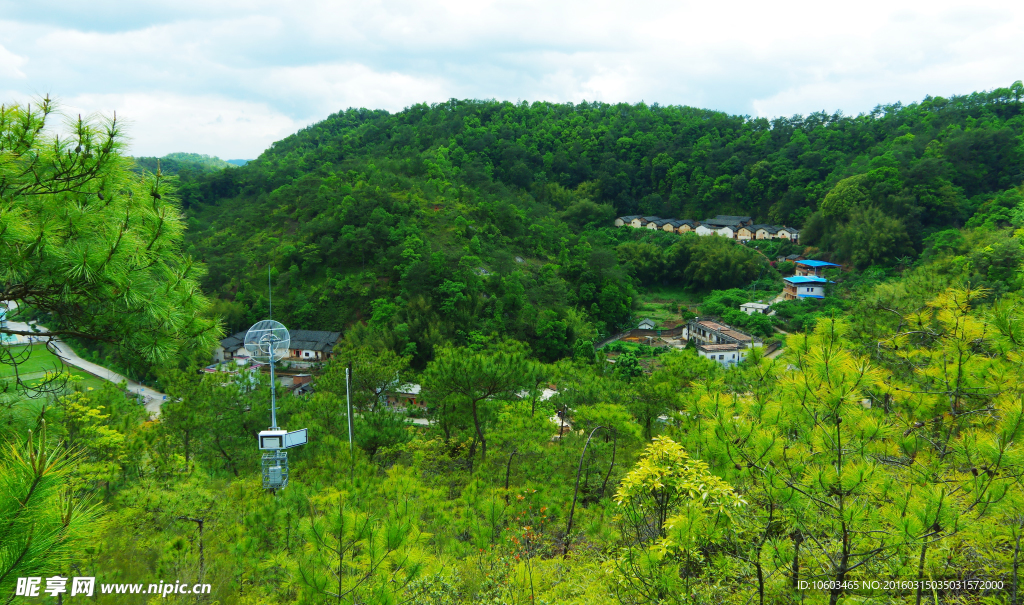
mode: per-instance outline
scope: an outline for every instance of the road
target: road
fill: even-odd
[[[769,359],[774,359],[782,355],[784,351],[784,347],[780,347],[765,357]],[[773,328],[776,332],[784,336],[782,337],[789,336],[789,333],[777,327]]]
[[[100,378],[117,384],[126,383],[127,392],[143,396],[146,408],[152,417],[159,416],[161,403],[166,399],[166,395],[153,389],[142,385],[104,367],[81,358],[72,350],[68,344],[54,337],[51,344],[51,349],[67,364],[83,370]],[[30,325],[24,322],[8,321],[8,327],[14,330],[33,331],[33,326],[40,332],[48,331],[46,327],[38,324]]]

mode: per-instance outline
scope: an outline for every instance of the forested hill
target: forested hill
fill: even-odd
[[[436,105],[416,105],[398,113],[350,108],[278,142],[248,165],[182,180],[193,253],[210,264],[207,289],[219,296],[231,329],[263,315],[269,261],[283,320],[308,328],[338,328],[363,319],[395,349],[421,355],[437,342],[505,333],[552,350],[549,356],[564,355],[579,336],[613,331],[629,323],[634,288],[646,281],[703,289],[743,285],[764,273],[753,254],[679,236],[616,232],[607,227],[615,215],[641,214],[700,219],[720,213],[752,215],[757,221],[804,227],[803,243],[820,249],[823,255],[858,266],[885,265],[919,254],[942,230],[970,224],[1006,224],[1014,219],[1024,175],[1023,85],[950,98],[930,97],[912,105],[885,105],[858,117],[822,113],[770,120],[679,106],[452,101]]]

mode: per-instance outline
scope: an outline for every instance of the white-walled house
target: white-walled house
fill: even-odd
[[[785,239],[789,240],[794,243],[799,240],[799,232],[797,229],[785,227],[783,227],[778,230],[776,237],[779,239]]]
[[[722,365],[727,367],[735,365],[745,358],[746,354],[746,349],[741,348],[738,344],[733,343],[729,344],[702,344],[696,344],[697,353],[701,357],[712,360]]]
[[[722,227],[715,232],[717,235],[731,239],[736,239],[736,231],[734,227],[726,226]]]
[[[717,234],[717,230],[714,229],[704,224],[700,224],[694,231],[699,236],[708,236]]]
[[[751,315],[755,313],[763,314],[767,314],[770,308],[770,305],[761,303],[751,302],[740,304],[740,310],[748,315]]]

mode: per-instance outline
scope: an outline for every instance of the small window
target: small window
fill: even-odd
[[[724,353],[723,355],[719,355],[719,359],[722,360],[724,360]]]

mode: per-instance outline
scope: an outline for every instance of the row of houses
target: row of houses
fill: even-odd
[[[615,227],[629,226],[635,228],[644,228],[682,234],[692,232],[700,236],[716,235],[739,241],[782,239],[795,243],[799,241],[799,229],[763,224],[754,225],[750,216],[719,215],[703,221],[668,219],[654,216],[629,215],[615,218]]]

